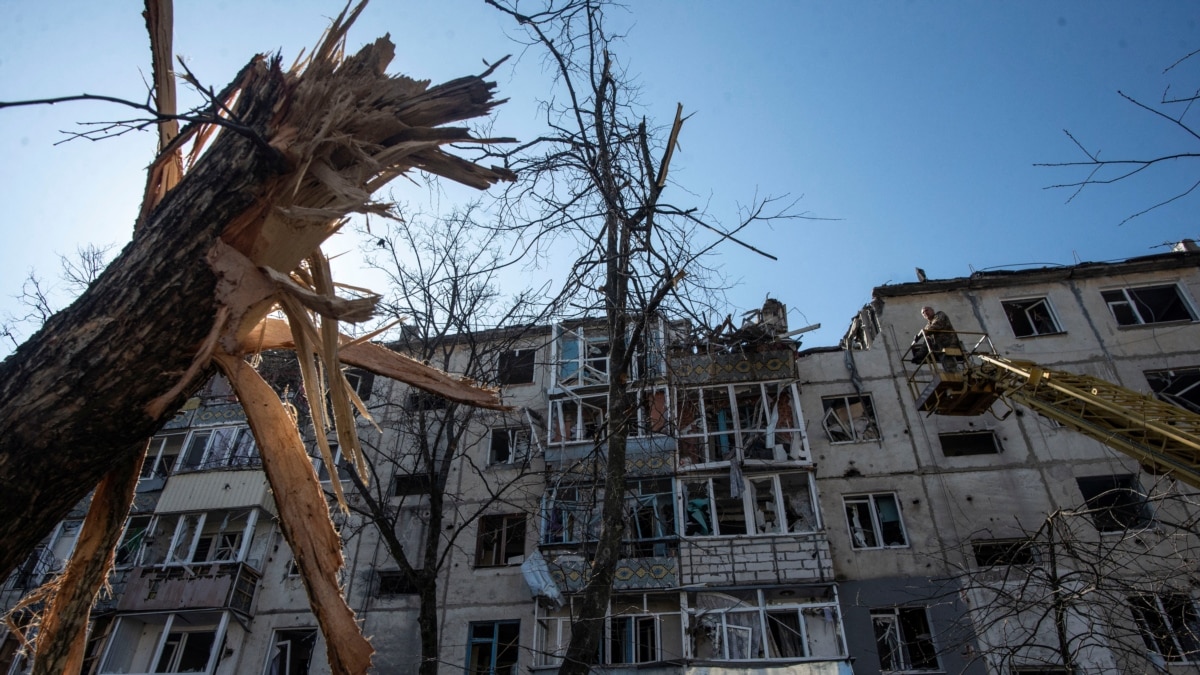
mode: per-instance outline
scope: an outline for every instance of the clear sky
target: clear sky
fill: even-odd
[[[616,17],[631,26],[619,56],[642,86],[647,114],[666,124],[680,101],[688,114],[669,194],[676,203],[704,205],[727,222],[757,194],[802,196],[798,209],[832,221],[793,221],[751,231],[746,239],[780,257],[776,263],[728,248],[716,261],[737,285],[730,293],[734,313],[759,306],[768,293],[790,306],[792,328],[821,322],[804,346],[834,345],[875,285],[915,281],[915,266],[938,279],[999,267],[1109,260],[1163,251],[1162,244],[1200,235],[1196,195],[1122,224],[1129,216],[1192,185],[1200,170],[1180,161],[1120,185],[1087,189],[1068,204],[1069,191],[1044,189],[1047,185],[1084,178],[1086,170],[1035,168],[1034,163],[1082,159],[1064,129],[1109,159],[1194,150],[1198,140],[1120,99],[1117,90],[1155,104],[1168,84],[1180,92],[1200,86],[1200,58],[1166,74],[1165,68],[1200,47],[1200,5],[1187,2],[901,2],[660,0],[633,2]],[[92,103],[0,110],[0,174],[6,243],[0,250],[0,310],[16,311],[13,300],[30,268],[53,280],[58,255],[85,243],[124,245],[128,240],[155,139],[148,133],[55,145],[77,122],[127,118],[126,109]],[[0,3],[0,101],[90,93],[145,99],[150,56],[139,1],[9,0]],[[331,0],[176,0],[176,50],[199,77],[219,90],[256,51],[280,51],[287,62],[313,43],[341,5]],[[350,49],[389,32],[398,47],[392,71],[437,81],[483,71],[483,63],[518,50],[504,35],[511,25],[479,0],[375,0],[350,34]],[[537,132],[534,102],[549,86],[537,55],[528,54],[496,73],[501,96],[512,99],[495,121],[496,133],[527,139]],[[354,250],[344,237],[329,250]],[[418,189],[402,199],[428,200]]]

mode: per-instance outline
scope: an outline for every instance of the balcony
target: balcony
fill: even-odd
[[[220,562],[189,565],[178,565],[135,568],[130,572],[124,592],[116,605],[119,612],[179,611],[184,610],[225,608],[249,616],[260,573],[243,562]]]
[[[679,545],[679,578],[681,585],[706,584],[725,586],[817,583],[833,581],[834,575],[829,545],[822,532],[807,535],[711,537],[682,540]]]
[[[671,474],[674,470],[674,456],[677,444],[675,438],[659,435],[627,438],[626,446],[626,468],[631,475],[648,475]],[[556,470],[565,470],[574,463],[590,456],[597,450],[597,441],[590,439],[577,442],[550,442],[545,449],[545,459],[549,468]],[[602,444],[599,451],[603,452],[605,448]]]
[[[673,556],[648,556],[646,557],[626,557],[619,560],[614,574],[613,592],[624,592],[678,588],[677,562]],[[550,573],[560,588],[567,593],[577,593],[582,591],[590,576],[591,562],[581,555],[568,555],[556,556],[548,562]]]

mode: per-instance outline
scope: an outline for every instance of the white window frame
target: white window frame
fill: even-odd
[[[1002,300],[1001,305],[1007,319],[1015,337],[1020,339],[1061,334],[1065,332],[1047,296],[1030,297]],[[1044,312],[1053,329],[1045,332],[1039,331],[1037,323],[1030,312],[1040,307]],[[1031,328],[1031,332],[1023,335],[1017,333],[1017,328],[1012,321],[1012,313],[1020,311],[1024,315],[1025,320]]]
[[[724,482],[732,480],[726,475],[679,479],[677,490],[679,495],[680,532],[687,538],[742,536],[774,536],[815,532],[821,528],[819,511],[814,499],[815,487],[812,472],[792,472],[788,473],[757,473],[743,476],[738,497],[729,495],[727,499],[741,499],[746,533],[721,533],[717,499],[726,500],[726,496],[718,492],[725,487]],[[785,478],[803,478],[806,484],[807,503],[803,512],[791,508],[785,501],[785,496],[795,496],[796,486],[790,482],[785,486]],[[698,511],[707,521],[708,534],[686,534],[689,519],[694,519]],[[756,485],[769,480],[773,499],[767,503],[756,499],[759,489]],[[800,517],[793,518],[788,515],[793,510],[801,517],[811,517],[812,523],[801,523]],[[772,527],[765,505],[773,505],[775,517]],[[700,499],[707,499],[707,508],[693,502]],[[759,504],[765,504],[760,522]],[[703,485],[703,491],[696,492],[697,485]],[[714,481],[722,481],[721,487],[714,485]],[[732,492],[732,481],[728,486]]]
[[[506,466],[524,463],[530,457],[532,441],[530,428],[523,426],[514,426],[510,427],[495,427],[490,429],[489,437],[487,463],[490,466]],[[496,438],[499,433],[507,436],[508,457],[502,460],[496,460],[495,449]]]
[[[869,611],[877,647],[881,673],[920,673],[941,671],[940,657],[933,634],[933,624],[927,607],[905,607],[876,608]],[[898,668],[885,668],[885,655],[878,647],[879,642],[878,627],[881,620],[888,622],[887,629],[896,646],[894,653],[899,660]],[[923,614],[926,626],[930,630],[927,641],[920,635],[906,635],[904,627],[900,619],[901,612],[918,612]],[[919,640],[927,642],[935,662],[933,668],[915,668],[910,651],[914,642]]]
[[[1112,316],[1119,326],[1155,325],[1161,323],[1181,323],[1186,321],[1195,322],[1197,315],[1196,311],[1187,295],[1178,283],[1169,283],[1117,288],[1102,290],[1102,297]],[[1138,302],[1134,295],[1139,291],[1147,291],[1162,290],[1168,288],[1173,289],[1180,304],[1189,317],[1185,319],[1173,319],[1161,321],[1147,320],[1154,318],[1144,316],[1138,306]],[[1134,320],[1132,323],[1122,323],[1118,313],[1117,307],[1122,307],[1129,312]],[[1120,292],[1121,298],[1111,298],[1103,296]]]
[[[230,509],[221,511],[180,513],[159,517],[160,521],[170,517],[177,517],[170,542],[160,565],[169,566],[196,565],[245,561],[257,522],[258,509]],[[204,560],[194,560],[201,540],[207,538],[211,540]],[[214,531],[206,531],[210,514],[222,517],[222,526]],[[241,529],[229,529],[225,526],[230,520],[245,517],[245,523]]]
[[[180,672],[176,670],[157,671],[157,666],[163,655],[172,633],[213,633],[213,641],[203,674],[215,672],[228,624],[230,613],[222,610],[215,626],[208,622],[201,625],[186,624],[177,630],[174,625],[177,614],[167,614],[163,624],[147,624],[138,616],[118,617],[112,629],[100,659],[99,674],[126,673],[131,671],[110,669],[115,665],[110,660],[115,656],[126,656],[128,651],[114,651],[115,649],[128,650],[130,646],[136,647],[140,646],[140,640],[134,645],[124,644],[115,646],[115,640],[125,635],[119,630],[123,621],[137,621],[144,626],[153,625],[158,632],[149,662],[137,661],[148,666],[144,674]],[[178,668],[178,658],[182,656],[182,649],[176,651],[174,668]],[[181,648],[186,644],[181,642]]]
[[[878,418],[872,398],[869,393],[822,396],[822,426],[831,444],[880,442],[881,434]],[[866,425],[860,430],[854,422],[861,418],[853,416],[851,407],[855,401],[863,406]],[[831,431],[830,414],[836,419],[842,434],[851,436],[845,439],[835,439],[835,434]],[[835,402],[837,407],[845,411],[845,420],[837,414],[834,407],[827,406],[827,402]]]
[[[700,465],[722,465],[732,461],[805,462],[809,456],[797,388],[792,380],[727,383],[687,388],[680,392],[676,416],[678,427],[677,435],[681,446],[693,448],[690,459],[686,450],[681,452],[681,459]],[[780,419],[791,419],[791,426],[780,425]],[[781,409],[780,404],[786,399],[789,409]]]
[[[895,548],[908,548],[910,543],[903,517],[900,499],[895,492],[885,492],[842,496],[851,547],[856,550],[865,550]],[[883,521],[879,513],[878,499],[891,498],[897,511],[897,521],[904,540],[904,544],[887,544],[883,535]],[[865,536],[866,530],[861,522],[861,511],[857,509],[851,515],[850,508],[852,506],[866,505],[871,529],[876,539],[875,543],[867,542]],[[854,526],[857,520],[859,527]]]
[[[848,653],[840,608],[836,599],[824,602],[768,602],[763,590],[755,590],[753,600],[743,600],[735,606],[708,609],[690,608],[686,610],[693,626],[708,626],[719,632],[716,642],[722,652],[713,658],[723,661],[746,662],[750,661],[763,662],[794,661],[798,659],[831,660],[842,658]],[[800,629],[799,640],[804,652],[803,656],[773,655],[772,650],[770,615],[795,612]],[[837,624],[835,631],[838,654],[813,654],[806,616],[831,615]],[[734,644],[733,635],[742,638],[749,653],[736,653],[730,648]],[[751,626],[729,622],[730,615],[738,615],[750,619]],[[701,658],[698,654],[692,653],[692,658]],[[754,639],[756,632],[758,637],[756,645]]]

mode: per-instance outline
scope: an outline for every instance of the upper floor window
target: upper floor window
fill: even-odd
[[[151,440],[142,469],[141,478],[162,478],[176,472],[232,468],[256,467],[261,464],[254,438],[249,428],[244,426],[193,429],[189,432],[169,433],[156,436]]]
[[[556,377],[558,385],[565,387],[573,387],[607,383],[609,368],[609,340],[603,327],[590,328],[580,327],[569,329],[560,327],[557,342]]]
[[[310,672],[310,668],[318,631],[311,628],[276,630],[273,637],[274,648],[271,652],[271,657],[266,667],[265,675],[305,675]]]
[[[906,533],[902,520],[898,501],[894,493],[884,493],[843,497],[844,505],[851,536],[851,546],[856,549],[865,549],[895,547],[904,547],[908,545]]]
[[[1132,475],[1107,475],[1077,478],[1077,483],[1097,530],[1101,532],[1120,532],[1127,529],[1145,527],[1151,520],[1147,498]]]
[[[1031,299],[1004,301],[1001,304],[1016,337],[1028,337],[1055,334],[1063,332],[1046,298],[1040,297]]]
[[[804,597],[804,590],[789,590],[785,596],[780,590],[759,591],[728,591],[717,593],[698,592],[688,603],[693,613],[692,622],[704,630],[693,631],[693,652],[698,659],[735,661],[816,658],[836,659],[845,655],[846,650],[837,603],[821,597]]]
[[[525,549],[525,525],[526,517],[522,514],[483,515],[479,521],[475,559],[476,567],[486,567],[512,565],[518,565],[524,561]]]
[[[498,370],[498,383],[502,385],[510,385],[531,383],[534,381],[535,349],[520,349],[518,350],[508,350],[501,353],[499,357]]]
[[[354,368],[348,368],[343,371],[343,374],[352,391],[358,396],[361,401],[366,402],[371,398],[374,381],[374,374],[365,370]]]
[[[130,516],[126,523],[122,538],[115,552],[115,566],[119,568],[133,566],[136,562],[136,555],[140,550],[150,528],[152,516],[146,515]]]
[[[1195,320],[1194,313],[1176,284],[1167,285],[1119,289],[1102,292],[1102,296],[1118,324],[1124,326]]]
[[[971,544],[976,564],[981,567],[985,567],[1035,564],[1038,559],[1037,545],[1029,539],[988,539],[972,541]]]
[[[990,454],[997,454],[1002,450],[999,440],[993,431],[989,430],[975,431],[943,433],[938,435],[939,441],[945,456],[949,457]]]
[[[867,395],[848,395],[844,396],[822,397],[822,403],[824,411],[823,426],[830,441],[835,443],[850,442],[877,441],[880,436],[871,398]]]
[[[99,670],[100,674],[140,672],[167,673],[213,673],[221,653],[217,647],[223,643],[222,621],[218,612],[204,612],[186,615],[178,614],[130,616],[118,617],[109,639],[103,662]]]
[[[169,514],[159,516],[150,531],[143,536],[140,560],[135,557],[135,564],[152,565],[192,564],[239,561],[244,560],[249,548],[257,518],[257,511],[252,509]]]
[[[66,563],[69,559],[77,541],[84,521],[77,519],[68,519],[59,523],[49,538],[40,543],[12,573],[5,584],[6,588],[19,589],[31,589],[40,586],[65,569]]]
[[[1135,620],[1147,648],[1169,662],[1195,662],[1200,660],[1200,615],[1192,598],[1186,593],[1139,594],[1129,598]]]
[[[504,465],[519,464],[529,457],[530,445],[530,429],[523,427],[491,428],[488,456],[488,465]]]
[[[874,630],[881,671],[888,672],[936,671],[940,669],[926,607],[900,607],[898,608],[872,609],[870,613]]]
[[[725,476],[683,481],[684,498],[685,534],[689,536],[723,536],[809,532],[818,529],[808,473],[746,475],[740,480]]]
[[[801,461],[807,458],[802,431],[802,423],[797,404],[798,398],[794,385],[787,382],[756,382],[743,384],[728,384],[684,390],[680,394],[678,421],[679,454],[681,462],[696,464],[744,460]]]
[[[1145,374],[1151,389],[1158,398],[1196,413],[1200,413],[1200,368],[1193,367],[1189,368],[1178,368],[1166,370],[1148,371]]]
[[[480,622],[470,624],[466,671],[468,675],[507,675],[518,672],[519,654],[520,621],[508,621]]]
[[[667,554],[666,543],[661,540],[675,536],[674,482],[668,478],[628,479],[624,512],[626,516],[625,540],[639,544],[640,553],[649,556]],[[543,544],[575,544],[598,539],[603,489],[588,485],[559,485],[548,491],[543,502],[543,518],[541,540]]]
[[[598,442],[604,439],[607,431],[606,426],[610,412],[607,394],[554,399],[550,401],[550,427],[548,437],[550,443]],[[664,434],[668,432],[668,394],[664,388],[641,388],[634,393],[636,400],[633,417],[630,421],[629,436],[636,437]]]
[[[350,473],[353,469],[345,458],[338,444],[332,441],[328,443],[340,482],[350,480]],[[310,457],[320,482],[325,483],[330,482],[330,470],[323,458],[319,447],[315,442],[310,449]]]

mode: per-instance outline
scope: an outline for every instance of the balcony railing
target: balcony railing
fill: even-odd
[[[130,572],[124,593],[117,604],[118,611],[169,611],[224,608],[249,616],[260,574],[257,570],[242,562],[219,562],[201,564],[135,568]]]

